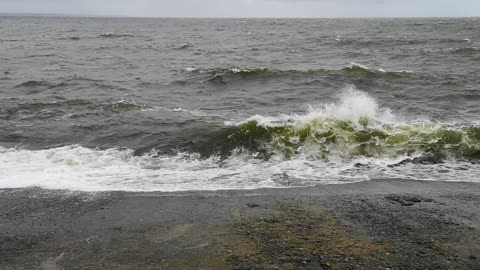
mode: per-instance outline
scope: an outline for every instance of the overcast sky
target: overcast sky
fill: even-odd
[[[480,16],[480,0],[0,0],[0,13],[51,13],[97,15],[141,16],[156,17],[386,17],[447,16]]]

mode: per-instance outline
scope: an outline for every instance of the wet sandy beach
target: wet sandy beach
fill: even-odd
[[[377,269],[480,269],[480,184],[455,182],[434,182],[403,180],[377,180],[368,182],[342,185],[332,185],[304,188],[206,192],[154,193],[82,193],[33,189],[0,189],[0,270],[39,269],[47,270],[70,269]]]

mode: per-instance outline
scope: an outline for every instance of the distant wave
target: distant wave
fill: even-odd
[[[438,96],[433,98],[432,100],[435,101],[451,101],[455,100],[470,101],[480,101],[480,93],[475,94],[471,93],[451,93],[449,94],[440,95]]]
[[[28,80],[30,81],[26,81],[17,85],[16,88],[35,88],[39,87],[48,88],[53,88],[65,85],[62,83],[57,84],[46,81]]]
[[[1,39],[0,42],[20,42],[25,41],[25,39]]]
[[[475,47],[466,47],[464,48],[457,48],[450,51],[452,54],[467,55],[471,55],[480,53],[480,49]]]
[[[125,34],[119,34],[111,32],[107,32],[99,35],[101,36],[100,37],[109,38],[113,38],[130,37],[135,37],[135,35]]]
[[[180,50],[184,50],[189,48],[193,46],[192,45],[187,43],[183,43],[185,44],[182,44],[177,47],[175,47],[175,49]]]
[[[204,74],[210,76],[205,80],[208,82],[226,84],[228,80],[241,79],[250,79],[274,77],[282,77],[286,76],[297,77],[303,77],[319,75],[340,74],[356,74],[377,77],[406,77],[416,75],[413,71],[404,70],[398,71],[386,71],[382,69],[372,69],[364,65],[356,63],[352,63],[339,70],[328,69],[318,68],[320,69],[297,70],[285,70],[273,69],[262,67],[250,68],[210,69],[195,68],[193,67],[182,69],[182,71],[197,74]]]
[[[16,87],[35,87],[45,85],[50,85],[46,82],[42,81],[30,80],[17,85]]]
[[[407,36],[403,36],[405,37],[386,39],[377,39],[373,40],[367,39],[350,39],[345,37],[336,39],[337,44],[341,45],[350,46],[366,47],[373,46],[394,46],[413,45],[436,44],[462,44],[469,43],[470,39],[466,38],[460,39],[445,38],[441,39],[423,39],[411,38]]]
[[[70,76],[53,80],[28,80],[20,83],[15,86],[15,88],[21,88],[25,89],[29,91],[40,91],[57,88],[64,88],[68,89],[68,85],[69,86],[84,82],[91,84],[89,85],[101,89],[124,90],[131,90],[125,86],[121,84],[117,84],[113,82],[109,81],[81,76],[74,75]]]
[[[81,40],[81,37],[77,36],[70,36],[68,37],[61,37],[57,39],[62,40],[70,40],[77,41]]]
[[[23,58],[38,58],[47,57],[45,58],[52,57],[56,57],[63,58],[63,57],[57,54],[36,54],[32,55],[28,55]]]
[[[56,116],[65,114],[68,116],[80,115],[84,113],[90,113],[96,111],[121,112],[135,110],[140,110],[145,108],[145,105],[138,104],[134,101],[120,98],[118,99],[104,101],[92,100],[84,100],[80,99],[52,102],[41,102],[19,103],[12,107],[5,107],[0,110],[9,117],[22,117],[26,115],[37,115],[38,113],[55,112],[55,114],[50,114],[50,116]]]

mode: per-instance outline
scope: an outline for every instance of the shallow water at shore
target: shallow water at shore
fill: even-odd
[[[244,189],[267,187],[286,187],[355,182],[381,178],[398,178],[453,181],[478,181],[480,149],[480,86],[478,20],[474,18],[444,19],[321,19],[306,20],[272,19],[132,19],[106,18],[0,18],[0,49],[6,53],[0,56],[0,188],[38,186],[51,189],[153,191]]]

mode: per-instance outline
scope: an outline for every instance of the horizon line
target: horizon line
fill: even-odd
[[[271,16],[259,17],[253,16],[239,17],[205,16],[138,16],[124,15],[116,14],[118,15],[98,14],[81,14],[59,13],[49,13],[27,12],[0,12],[0,17],[4,16],[11,17],[29,17],[33,18],[37,17],[50,18],[118,18],[141,19],[408,19],[408,18],[412,19],[417,18],[422,19],[433,18],[480,18],[480,15],[476,16],[340,16],[330,17],[326,16],[322,17],[296,17],[292,16],[278,17]]]

